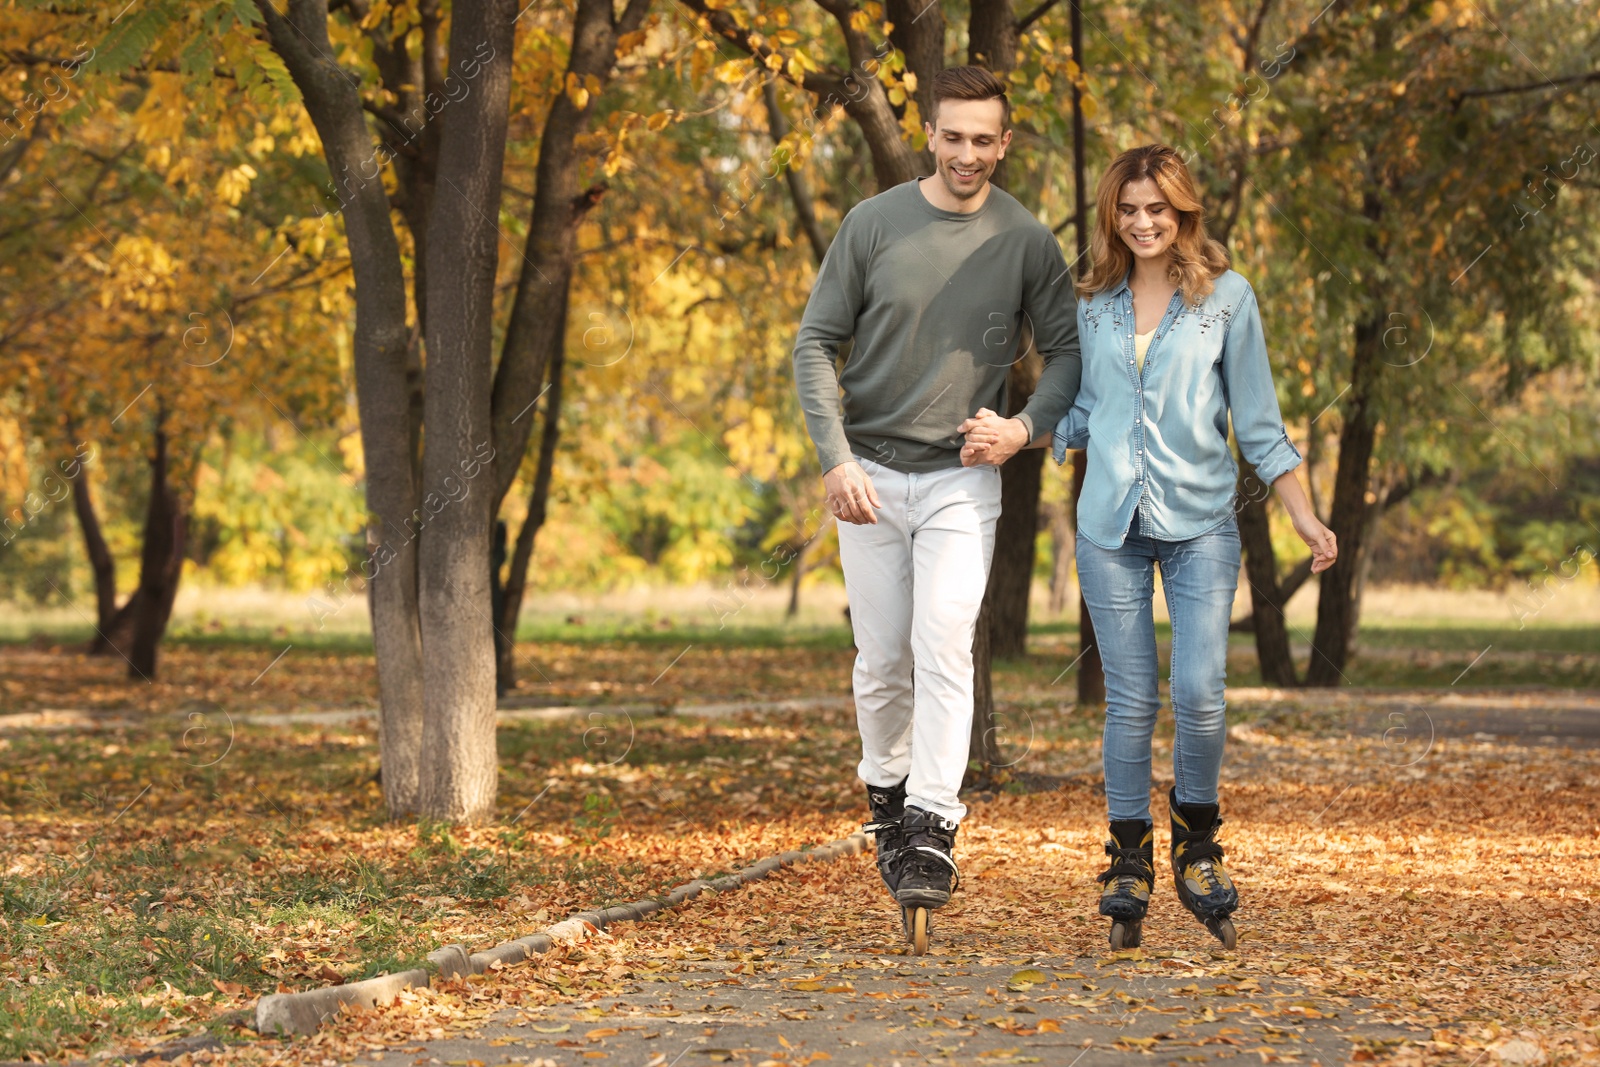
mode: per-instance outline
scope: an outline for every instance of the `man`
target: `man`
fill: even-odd
[[[972,635],[985,591],[1000,507],[1000,465],[1039,432],[1049,432],[1074,402],[1081,374],[1072,283],[1055,237],[1011,196],[988,181],[1011,140],[1005,85],[983,67],[956,67],[936,74],[927,132],[938,172],[868,198],[847,214],[817,274],[792,355],[801,404],[821,462],[828,505],[839,521],[840,548],[858,656],[852,677],[863,753],[857,772],[867,787],[881,873],[912,926],[914,910],[943,906],[952,889],[954,836],[966,809],[957,797],[967,762],[973,705]],[[1003,411],[1008,377],[1025,317],[1046,365],[1032,397],[971,466],[963,466],[958,428],[987,408]],[[842,373],[834,365],[842,344],[854,340]]]

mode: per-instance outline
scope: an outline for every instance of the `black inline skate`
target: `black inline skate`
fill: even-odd
[[[896,890],[893,861],[903,846],[904,838],[901,826],[906,795],[906,779],[891,787],[866,786],[871,818],[862,827],[863,832],[875,836],[876,863],[885,884],[892,895]]]
[[[1172,830],[1171,858],[1175,885],[1180,901],[1231,951],[1237,946],[1237,934],[1230,916],[1238,908],[1239,898],[1231,878],[1223,863],[1224,851],[1214,838],[1222,822],[1217,804],[1179,804],[1174,787],[1169,794]]]
[[[1154,880],[1153,824],[1140,820],[1112,820],[1109,825],[1111,837],[1105,844],[1105,852],[1111,859],[1111,866],[1096,878],[1103,886],[1099,907],[1100,914],[1113,919],[1110,931],[1110,947],[1114,951],[1139,947],[1142,936],[1142,922],[1147,913]]]
[[[908,806],[901,821],[903,844],[894,859],[895,897],[901,906],[906,935],[916,955],[926,954],[932,911],[948,903],[951,894],[959,884],[959,873],[952,854],[958,824],[913,806]]]

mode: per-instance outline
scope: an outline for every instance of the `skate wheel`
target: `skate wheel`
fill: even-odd
[[[1110,945],[1112,952],[1135,948],[1140,945],[1142,934],[1142,924],[1138,922],[1127,922],[1117,921],[1112,924],[1110,935]]]
[[[914,954],[920,956],[926,954],[928,947],[928,934],[930,922],[930,913],[929,909],[921,907],[906,908],[908,923],[908,939],[911,943]]]
[[[1231,919],[1224,918],[1216,921],[1212,925],[1212,931],[1221,941],[1225,949],[1231,951],[1235,949],[1237,944],[1237,932]]]

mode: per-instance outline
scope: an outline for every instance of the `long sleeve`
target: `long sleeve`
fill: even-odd
[[[1082,378],[1082,362],[1079,339],[1077,303],[1069,270],[1053,235],[1041,230],[1037,255],[1032,258],[1023,293],[1023,308],[1033,324],[1034,342],[1044,361],[1043,371],[1028,402],[1016,417],[1025,424],[1030,441],[1037,436],[1040,427],[1053,428],[1071,409],[1077,396]]]
[[[1246,460],[1254,466],[1259,477],[1268,484],[1301,464],[1303,458],[1288,437],[1282,419],[1271,371],[1259,309],[1254,292],[1250,288],[1231,320],[1222,348],[1222,371],[1235,437]]]
[[[852,458],[852,450],[845,433],[836,362],[841,345],[852,338],[864,296],[865,250],[856,247],[860,226],[853,210],[843,221],[821,265],[805,309],[793,351],[794,374],[800,403],[824,473]]]

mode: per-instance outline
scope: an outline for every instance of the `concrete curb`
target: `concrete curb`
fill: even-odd
[[[429,966],[380,976],[358,982],[293,993],[266,995],[255,1005],[255,1030],[266,1035],[310,1033],[337,1015],[345,1003],[369,1009],[391,1003],[402,989],[430,985],[430,975],[448,978],[484,973],[496,964],[509,967],[561,944],[580,941],[616,923],[641,920],[665,909],[679,907],[705,892],[727,892],[766,878],[783,867],[806,862],[830,862],[869,850],[867,837],[859,832],[807,851],[791,850],[762,859],[736,873],[709,881],[697,879],[675,887],[663,899],[648,899],[596,911],[581,912],[536,933],[471,954],[463,944],[446,945],[427,956]]]

